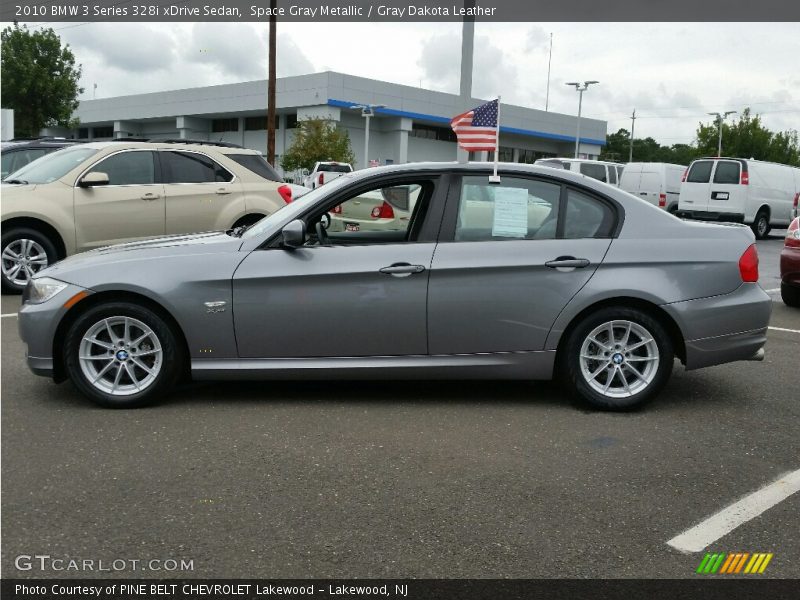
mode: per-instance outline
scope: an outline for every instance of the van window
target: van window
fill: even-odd
[[[617,182],[617,171],[615,167],[609,164],[608,169],[609,179],[609,183],[614,184],[618,183]]]
[[[603,182],[607,181],[605,164],[580,163],[580,172],[585,175]]]
[[[740,163],[729,161],[719,161],[717,164],[713,180],[714,183],[723,184],[739,184],[739,177]]]
[[[713,161],[695,161],[691,166],[686,181],[692,183],[708,183],[710,180],[710,176],[713,164]]]

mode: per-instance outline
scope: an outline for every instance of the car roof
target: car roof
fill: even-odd
[[[222,154],[244,154],[261,155],[258,151],[234,145],[227,146],[219,145],[213,142],[205,143],[199,141],[187,140],[187,143],[176,141],[133,141],[121,140],[118,141],[89,142],[83,145],[89,148],[101,150],[112,148],[120,150],[127,149],[168,149],[179,150],[183,149],[208,152],[213,151]]]
[[[76,140],[49,138],[44,138],[42,139],[32,139],[28,140],[18,139],[3,142],[0,146],[3,150],[15,149],[29,147],[52,147],[54,148],[81,144],[82,142]]]

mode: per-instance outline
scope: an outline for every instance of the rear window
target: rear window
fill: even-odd
[[[580,163],[580,172],[585,175],[603,182],[607,182],[606,173],[606,169],[605,165],[588,163]]]
[[[319,164],[317,171],[320,172],[326,172],[347,173],[351,172],[352,168],[348,165]]]
[[[277,172],[262,156],[254,154],[226,154],[227,157],[254,173],[265,179],[276,182],[283,183],[283,178]]]
[[[713,162],[711,161],[696,161],[692,163],[685,182],[694,183],[709,183]]]
[[[617,182],[617,171],[615,167],[614,166],[610,166],[608,167],[609,179],[609,183],[614,184],[618,183]]]
[[[723,184],[739,184],[739,177],[740,163],[731,161],[720,161],[717,164],[713,180],[714,183]]]

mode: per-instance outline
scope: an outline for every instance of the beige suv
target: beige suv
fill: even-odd
[[[174,141],[136,142],[124,141],[81,144],[46,155],[8,176],[2,184],[2,287],[4,292],[19,292],[36,272],[67,255],[111,244],[164,235],[224,229],[252,223],[280,208],[291,198],[280,177],[258,152],[228,143]]]

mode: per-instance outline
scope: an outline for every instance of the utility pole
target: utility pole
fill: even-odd
[[[546,98],[546,102],[545,111],[548,112],[549,102],[550,77],[551,69],[552,50],[553,40],[553,35],[551,31],[550,36],[550,45],[548,63],[547,79]]]
[[[268,78],[268,97],[267,101],[268,105],[267,116],[267,160],[273,167],[275,164],[275,144],[276,88],[276,6],[277,0],[270,0],[270,6],[271,10],[269,22],[269,55]]]
[[[459,100],[460,106],[459,111],[465,111],[469,109],[472,91],[473,60],[474,46],[475,17],[465,16],[463,20],[462,29],[462,39],[461,58],[460,81]],[[459,163],[464,163],[468,162],[469,156],[468,152],[456,144],[456,158]],[[464,0],[464,9],[475,8],[475,0]]]
[[[631,117],[632,121],[632,124],[630,136],[629,162],[633,162],[633,150],[634,132],[636,116],[635,115],[635,109],[634,109]]]
[[[727,111],[723,114],[716,112],[711,112],[707,114],[711,115],[716,117],[716,121],[718,126],[718,157],[722,156],[721,155],[722,145],[722,125],[725,118],[730,115],[738,113],[736,111]]]

